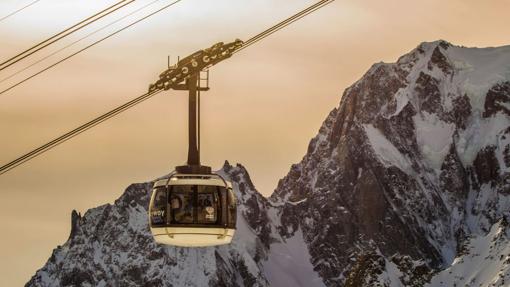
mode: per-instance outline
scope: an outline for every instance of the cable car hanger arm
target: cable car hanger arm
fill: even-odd
[[[182,59],[175,65],[169,68],[160,74],[158,80],[149,86],[149,92],[152,92],[156,90],[168,90],[170,89],[179,90],[188,89],[184,86],[182,86],[184,81],[188,79],[193,75],[199,74],[201,71],[205,70],[222,61],[231,57],[234,51],[235,51],[242,47],[243,41],[236,39],[235,41],[227,44],[220,42],[206,49],[198,51]]]
[[[161,73],[158,80],[149,86],[149,92],[156,90],[161,90],[175,89],[180,90],[182,83],[192,75],[209,68],[230,57],[234,54],[254,44],[279,30],[280,30],[309,14],[333,2],[335,0],[322,0],[314,4],[258,34],[252,37],[245,42],[238,39],[230,43],[226,44],[222,42],[217,43],[210,47],[204,50],[200,50],[187,57],[180,60],[173,66]]]

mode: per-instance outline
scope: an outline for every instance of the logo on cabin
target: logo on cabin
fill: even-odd
[[[157,211],[152,211],[151,214],[152,217],[164,217],[165,213],[165,210],[155,210]]]

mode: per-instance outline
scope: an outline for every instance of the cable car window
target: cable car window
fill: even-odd
[[[155,191],[156,193],[154,199],[153,206],[151,209],[151,223],[154,225],[162,225],[166,223],[166,213],[167,197],[167,193],[165,188],[159,188]]]
[[[187,186],[183,185],[181,186],[174,186],[172,190],[170,198],[171,218],[172,223],[193,223],[194,214],[193,195],[193,186]]]
[[[199,224],[213,224],[217,222],[218,215],[219,211],[219,198],[218,191],[216,186],[198,186],[197,206],[198,216],[197,220]]]

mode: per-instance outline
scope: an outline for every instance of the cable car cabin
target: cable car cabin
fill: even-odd
[[[169,178],[157,181],[154,186],[149,208],[150,229],[155,241],[162,244],[186,247],[199,247],[229,244],[233,238],[236,226],[236,199],[230,182],[215,174],[200,175],[190,174],[173,174]]]

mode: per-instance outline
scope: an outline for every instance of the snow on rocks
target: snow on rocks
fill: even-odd
[[[427,287],[452,286],[492,286],[496,287],[503,286],[508,286],[510,282],[510,231],[507,221],[502,219],[491,227],[490,231],[485,235],[476,235],[472,237],[463,245],[459,255],[451,265],[434,276]]]
[[[449,151],[453,138],[453,134],[455,130],[455,124],[445,122],[438,118],[437,115],[424,112],[413,117],[416,129],[416,139],[421,153],[429,166],[438,172],[440,171],[443,161]]]
[[[365,124],[364,128],[371,145],[375,153],[381,162],[387,167],[392,166],[398,167],[402,171],[407,173],[410,172],[411,165],[409,161],[377,128],[370,124]]]

